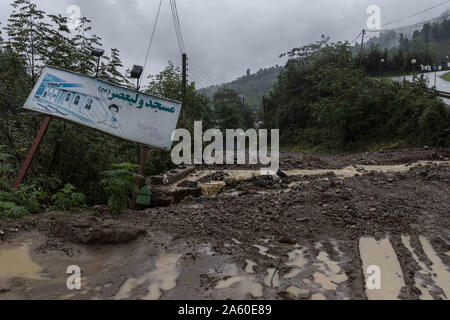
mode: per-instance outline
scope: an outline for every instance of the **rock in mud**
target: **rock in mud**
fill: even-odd
[[[292,238],[287,236],[284,236],[279,239],[279,241],[280,243],[285,244],[295,245],[297,242],[296,240]]]

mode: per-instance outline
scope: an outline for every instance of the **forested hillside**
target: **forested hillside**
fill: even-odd
[[[244,96],[247,104],[253,109],[261,107],[262,98],[270,89],[276,80],[277,76],[283,68],[279,66],[275,66],[270,68],[260,70],[253,74],[247,69],[247,74],[231,82],[206,88],[200,90],[200,92],[212,99],[214,95],[219,89],[221,87],[226,87],[235,90],[240,95]]]

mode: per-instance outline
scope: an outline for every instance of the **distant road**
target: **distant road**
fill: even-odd
[[[436,90],[450,93],[450,82],[445,80],[440,77],[441,76],[446,73],[450,72],[449,70],[445,70],[447,71],[440,71],[436,73]],[[423,73],[424,77],[428,80],[428,85],[431,89],[432,88],[434,87],[435,79],[435,74],[434,72],[431,72],[427,73]],[[404,79],[408,81],[412,82],[413,76],[403,76],[399,77],[393,78],[394,81],[398,81]],[[450,106],[450,99],[448,99],[442,98],[442,99],[446,104]],[[422,73],[420,73],[416,76],[418,76],[422,75]]]

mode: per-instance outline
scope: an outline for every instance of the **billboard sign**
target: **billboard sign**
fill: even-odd
[[[181,108],[180,102],[170,100],[141,93],[137,91],[126,89],[110,83],[68,71],[50,67],[46,67],[25,103],[24,108],[75,122],[107,133],[125,139],[149,146],[170,150],[172,133],[176,128]]]

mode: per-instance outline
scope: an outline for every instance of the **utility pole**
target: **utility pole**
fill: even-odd
[[[264,127],[266,127],[266,103],[265,96],[263,96],[262,99],[263,115],[263,119]]]
[[[183,120],[184,124],[186,120],[186,111],[187,105],[186,100],[187,92],[186,94],[187,86],[187,54],[185,53],[183,53],[182,58],[182,100]]]
[[[360,56],[360,68],[362,67],[363,55],[364,38],[366,32],[363,28],[362,33],[361,47]]]

